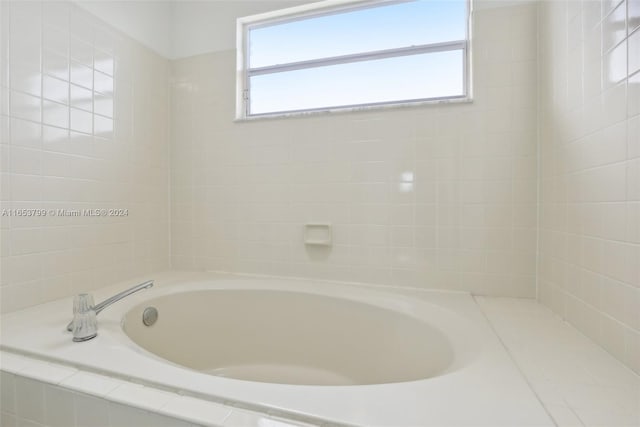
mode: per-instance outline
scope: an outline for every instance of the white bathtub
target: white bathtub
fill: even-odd
[[[403,307],[394,307],[393,301],[363,302],[363,295],[337,298],[311,292],[257,289],[253,286],[245,289],[215,289],[183,291],[149,299],[130,310],[125,317],[123,327],[127,335],[136,343],[148,351],[171,362],[202,372],[224,377],[271,383],[310,385],[368,385],[421,380],[445,374],[458,368],[479,350],[470,343],[465,346],[463,336],[470,335],[463,331],[474,330],[472,325],[436,307],[429,307],[424,316],[407,314]],[[157,309],[158,321],[151,326],[145,326],[142,315],[145,309]],[[434,314],[438,319],[439,328],[434,327]]]
[[[280,414],[345,424],[393,426],[452,425],[553,425],[492,331],[471,297],[461,293],[417,292],[392,292],[381,288],[299,280],[256,279],[202,274],[172,274],[156,278],[155,288],[134,295],[99,314],[99,337],[84,343],[72,343],[70,334],[64,330],[71,308],[70,298],[2,316],[2,348],[34,355],[200,397]],[[141,315],[148,306],[158,309],[158,321],[151,326],[144,326]],[[123,288],[125,284],[96,292],[97,301]]]

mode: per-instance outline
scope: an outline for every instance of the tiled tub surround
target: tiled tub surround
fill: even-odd
[[[65,299],[4,315],[2,319],[2,349],[33,354],[43,358],[151,386],[279,415],[299,417],[317,423],[321,420],[359,425],[402,426],[431,425],[553,425],[546,413],[495,335],[473,299],[468,294],[433,291],[403,291],[379,287],[296,280],[271,280],[206,273],[173,273],[157,276],[154,288],[131,296],[99,314],[99,337],[84,343],[72,343],[70,334],[65,331],[71,299]],[[123,317],[132,307],[158,296],[194,289],[280,289],[319,294],[353,300],[397,311],[424,321],[443,332],[454,348],[455,369],[433,378],[408,382],[354,386],[306,386],[252,382],[209,375],[170,363],[137,347],[123,332],[121,324]],[[117,291],[112,287],[95,292],[98,300]],[[433,315],[441,311],[447,315]]]
[[[117,403],[113,400],[106,400],[106,394],[112,394],[117,387],[126,392],[127,387],[143,391],[142,387],[96,374],[80,371],[66,366],[54,364],[6,352],[0,352],[0,384],[2,388],[0,423],[3,427],[27,426],[32,427],[86,427],[93,426],[126,427],[142,426],[155,427],[193,427],[190,423],[173,419],[130,406],[132,402]],[[138,405],[143,402],[149,404],[150,396],[143,397],[144,392],[138,394]]]
[[[541,301],[640,374],[640,0],[617,1],[556,1],[540,3],[540,56],[540,246],[538,280]]]
[[[130,378],[107,376],[82,368],[42,361],[5,351],[0,352],[2,396],[2,425],[12,427],[14,419],[23,423],[17,425],[80,427],[103,425],[114,427],[164,426],[207,425],[230,427],[308,425],[298,417],[286,418],[256,413],[233,405],[223,404],[174,393],[169,390],[130,382]],[[547,308],[532,300],[482,297],[476,299],[475,310],[480,309],[542,404],[558,426],[640,426],[640,378],[597,345],[556,316]],[[402,295],[434,301],[435,295],[453,311],[459,314],[468,313],[470,299],[464,295],[404,290]],[[166,276],[159,281],[160,289],[179,277],[190,280],[208,278],[213,275],[182,275]],[[117,329],[117,315],[114,319],[102,319],[101,327],[110,334]],[[67,337],[62,346],[78,349]],[[485,328],[486,322],[481,314],[476,323]],[[48,310],[58,302],[37,308]],[[114,292],[105,290],[97,294],[103,296]],[[122,307],[122,316],[128,307]],[[131,301],[131,307],[139,301]]]
[[[580,333],[570,324],[563,321],[547,307],[529,299],[475,297],[477,302],[521,371],[557,425],[561,427],[597,426],[604,427],[640,426],[640,378],[589,338]]]
[[[292,420],[283,420],[270,416],[150,387],[96,373],[79,370],[74,368],[4,351],[0,353],[0,384],[2,388],[0,422],[3,427],[27,426],[32,427],[192,427],[204,426],[227,427],[305,427],[304,423]]]
[[[128,209],[128,216],[114,217],[61,216],[31,217],[1,216],[1,311],[6,312],[103,286],[126,278],[169,267],[168,80],[169,62],[114,30],[69,2],[2,1],[1,87],[1,209]]]
[[[175,268],[208,269],[359,281],[398,286],[464,289],[478,294],[535,296],[535,237],[539,239],[538,287],[542,301],[625,363],[640,373],[640,289],[639,122],[638,1],[548,1],[474,12],[474,103],[234,123],[234,52],[225,51],[169,62],[68,3],[1,2],[0,138],[1,208],[130,208],[127,218],[1,218],[1,312],[11,311],[169,266],[170,251]],[[629,398],[637,397],[638,380],[539,309],[509,309],[483,302],[483,309],[547,410],[559,425],[640,425]],[[337,241],[330,251],[304,248],[300,242],[304,222],[333,222]],[[543,336],[557,358],[533,361],[528,353]],[[39,425],[38,419],[4,411],[1,424]],[[148,413],[132,415],[140,424],[168,422]],[[99,409],[118,413],[129,410],[96,398]],[[540,229],[536,237],[537,179],[540,186]],[[540,177],[536,172],[536,131],[540,134]],[[171,161],[171,204],[168,208],[169,157]],[[69,392],[50,382],[43,390]],[[171,146],[168,141],[168,120],[172,124]],[[564,332],[549,340],[549,330]]]
[[[536,89],[536,3],[480,10],[473,14],[473,103],[390,109],[359,113],[334,114],[240,122],[234,121],[235,85],[235,51],[229,50],[173,61],[171,93],[171,239],[173,268],[212,270],[362,282],[408,287],[465,290],[486,295],[535,297],[536,229]],[[303,223],[333,223],[334,246],[330,249],[306,247],[302,244]]]

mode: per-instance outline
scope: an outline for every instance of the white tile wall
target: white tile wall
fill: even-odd
[[[45,383],[2,371],[0,375],[0,383],[2,387],[2,399],[0,424],[4,427],[32,426],[37,427],[173,427],[196,427],[196,425],[186,421],[180,420],[134,407],[108,401],[108,400],[73,391],[63,387]]]
[[[170,392],[64,366],[6,352],[0,352],[0,424],[4,427],[26,426],[49,427],[194,427],[198,426],[219,427],[309,427],[313,425],[325,425],[321,420],[301,420],[293,413],[289,419],[188,396],[175,392]]]
[[[109,283],[169,267],[169,248],[168,86],[168,62],[132,40],[121,35],[69,2],[49,2],[5,1],[1,3],[2,51],[1,174],[2,184],[2,210],[29,209],[128,209],[127,217],[31,217],[1,216],[2,241],[0,290],[2,295],[0,310],[4,312],[103,286]]]
[[[637,61],[640,52],[638,20],[639,0],[610,1],[584,0],[542,2],[539,24],[540,113],[540,252],[539,277],[540,299],[619,359],[640,373],[640,218],[640,114],[640,72]]]
[[[235,51],[212,53],[172,62],[171,127],[172,261],[174,268],[219,270],[376,283],[399,286],[469,290],[483,295],[535,296],[536,230],[536,4],[529,4],[478,11],[473,17],[474,103],[464,104],[234,123]],[[302,245],[303,224],[307,222],[333,223],[334,246],[330,250]]]

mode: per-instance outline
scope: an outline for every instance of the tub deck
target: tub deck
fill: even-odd
[[[65,327],[70,318],[72,299],[67,298],[2,316],[0,349],[14,351],[89,371],[105,373],[116,378],[129,379],[144,385],[279,415],[305,419],[314,423],[325,422],[352,425],[385,426],[447,425],[542,426],[554,424],[473,298],[465,293],[403,290],[312,281],[308,280],[262,279],[207,273],[166,273],[154,276],[156,288],[134,295],[100,314],[98,338],[85,343],[73,343]],[[420,312],[420,308],[433,306],[464,319],[474,327],[468,341],[478,343],[477,351],[459,355],[464,363],[452,372],[429,379],[399,383],[346,386],[308,386],[262,383],[211,376],[153,357],[130,341],[121,329],[121,320],[131,308],[149,298],[174,291],[174,285],[179,284],[185,289],[203,289],[212,284],[225,288],[276,289],[302,291],[313,290],[335,296],[347,295],[379,302],[391,298],[410,313]],[[136,281],[132,281],[96,291],[95,298],[99,301]]]

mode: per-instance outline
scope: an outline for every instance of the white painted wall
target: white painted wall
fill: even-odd
[[[235,48],[235,38],[236,18],[313,2],[306,0],[210,0],[208,1],[174,1],[172,21],[173,29],[172,58],[177,59],[205,53],[229,50]],[[530,3],[535,0],[472,0],[476,10],[510,6],[525,3]]]
[[[75,0],[78,5],[112,26],[163,56],[170,59],[182,58],[209,52],[221,51],[235,48],[235,26],[236,18],[311,2],[295,0],[252,0],[248,1],[240,0],[176,1],[153,0],[149,1],[125,0],[114,1],[104,0]]]
[[[473,4],[473,10],[483,10],[497,8],[514,6],[521,5],[528,3],[533,3],[537,0],[471,0]]]
[[[242,1],[189,1],[173,2],[173,58],[182,58],[205,53],[235,49],[235,40],[236,18],[312,2],[293,0],[267,1],[262,0]]]
[[[306,0],[215,0],[193,1],[159,0],[140,1],[136,0],[119,0],[115,1],[105,0],[76,0],[76,3],[99,18],[168,59],[177,59],[207,53],[235,49],[235,27],[237,18],[313,2]],[[516,4],[529,3],[535,0],[473,0],[475,10],[512,6]]]
[[[172,58],[172,9],[173,5],[171,1],[100,1],[76,0],[78,5],[119,30],[166,58]]]

